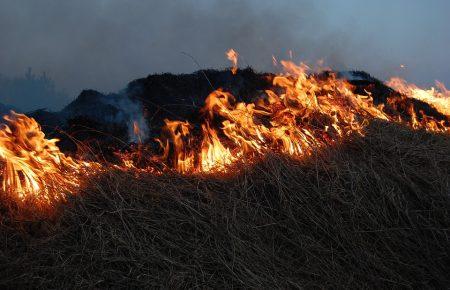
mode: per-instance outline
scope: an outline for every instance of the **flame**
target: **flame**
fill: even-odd
[[[250,157],[270,151],[276,151],[295,156],[309,155],[321,147],[332,144],[341,138],[354,134],[363,134],[363,130],[369,119],[374,118],[389,120],[389,116],[383,110],[383,106],[375,106],[371,97],[354,94],[349,83],[334,76],[325,79],[307,75],[309,68],[304,64],[296,65],[292,62],[280,61],[286,73],[273,78],[274,89],[266,91],[263,97],[251,103],[236,102],[236,98],[230,93],[218,89],[209,95],[202,110],[205,120],[202,126],[200,146],[196,143],[192,125],[187,122],[173,121],[166,120],[165,139],[160,142],[164,152],[162,160],[166,162],[172,162],[174,168],[183,173],[190,172],[206,172],[218,170],[226,170],[226,166],[244,157]],[[221,127],[219,132],[211,128],[211,124],[221,119]]]
[[[450,90],[448,90],[442,82],[436,81],[436,88],[432,87],[429,89],[424,89],[420,88],[414,84],[408,84],[405,80],[395,77],[390,79],[386,84],[401,93],[407,96],[424,102],[432,106],[438,111],[446,116],[450,117]]]
[[[160,174],[164,169],[172,168],[183,174],[210,172],[227,172],[231,165],[242,160],[248,163],[269,152],[277,152],[300,158],[311,155],[325,147],[355,135],[363,136],[367,124],[374,119],[403,123],[413,128],[442,133],[450,132],[449,90],[441,83],[437,83],[437,88],[425,90],[396,77],[387,83],[400,92],[400,96],[390,97],[386,104],[375,105],[370,93],[363,95],[356,94],[353,85],[338,77],[332,72],[313,73],[305,63],[296,64],[291,61],[278,61],[273,57],[274,63],[280,65],[283,72],[272,77],[272,86],[251,102],[239,102],[235,96],[221,89],[215,90],[208,95],[200,112],[202,121],[198,124],[177,120],[165,120],[161,135],[158,139],[162,152],[156,156],[146,150],[142,140],[142,131],[137,121],[133,122],[133,133],[138,139],[138,146],[128,153],[120,154],[122,165],[113,165],[117,169],[145,173]],[[1,193],[17,201],[35,200],[40,205],[51,205],[54,201],[63,200],[79,186],[81,174],[88,175],[108,167],[67,157],[58,148],[56,139],[47,139],[36,121],[21,114],[13,113],[4,117],[6,124],[0,126],[0,171]],[[414,107],[414,99],[428,103],[448,119],[439,121]],[[238,54],[231,48],[227,53],[228,58],[233,61],[233,73],[236,73]],[[144,157],[151,155],[148,163]],[[138,165],[144,163],[145,167]]]
[[[233,66],[232,69],[231,68],[233,74],[236,74],[238,69],[238,60],[239,54],[233,49],[229,49],[226,53],[227,58],[231,61]]]
[[[138,121],[133,121],[133,132],[135,137],[136,137],[139,144],[142,144],[142,133],[138,123]]]
[[[338,78],[331,72],[325,77],[318,74],[310,74],[311,69],[304,63],[297,65],[291,61],[280,61],[284,72],[274,77],[272,81],[273,88],[265,91],[263,96],[251,103],[237,102],[233,95],[220,89],[212,92],[205,100],[205,104],[201,112],[204,117],[200,135],[194,125],[187,122],[166,120],[164,139],[159,140],[163,151],[160,161],[171,164],[181,173],[227,171],[227,166],[243,158],[250,160],[255,156],[263,154],[268,151],[273,151],[300,157],[309,155],[325,146],[329,146],[340,140],[353,134],[364,135],[364,127],[373,119],[377,119],[408,124],[415,129],[424,129],[435,132],[449,132],[449,125],[443,121],[437,121],[420,110],[420,117],[410,99],[390,99],[386,105],[390,105],[391,109],[404,111],[409,119],[402,119],[398,114],[387,114],[383,105],[374,105],[371,94],[363,95],[354,94],[352,85],[346,81]],[[436,95],[436,90],[426,91],[414,91],[413,98],[418,98],[425,93],[432,96],[426,99],[429,104],[439,108],[440,112],[448,116],[443,100],[449,91],[439,83],[440,94]],[[237,53],[231,49],[226,55],[232,60],[237,60]],[[278,64],[277,60],[272,56],[273,64]],[[220,126],[212,128],[211,124],[217,124],[219,122]]]
[[[65,199],[65,194],[78,184],[77,173],[81,167],[89,164],[76,162],[71,158],[64,155],[56,145],[57,139],[46,139],[38,123],[33,119],[21,114],[11,112],[10,115],[4,116],[5,124],[0,125],[0,171],[1,191],[14,200],[21,202],[32,200],[42,206],[49,205],[56,201]]]
[[[215,130],[211,128],[208,122],[202,125],[203,139],[201,145],[200,161],[201,171],[214,171],[223,170],[226,166],[231,164],[236,161],[236,157],[231,153],[230,149],[225,147],[221,142]]]
[[[186,173],[193,170],[194,166],[194,153],[188,149],[193,141],[189,131],[193,128],[188,122],[177,121],[173,121],[166,119],[164,119],[165,125],[163,128],[163,132],[167,135],[158,140],[160,144],[163,149],[163,155],[161,156],[161,160],[168,161],[171,152],[173,157],[172,162],[172,167],[178,170],[179,172]],[[170,141],[173,144],[170,147]],[[171,148],[174,149],[170,152]]]

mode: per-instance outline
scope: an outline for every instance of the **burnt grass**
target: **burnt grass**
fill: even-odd
[[[273,153],[252,165],[240,165],[228,175],[183,176],[172,172],[160,176],[148,174],[138,176],[113,170],[88,180],[81,193],[62,206],[54,218],[31,221],[2,216],[0,235],[0,284],[6,287],[76,288],[134,287],[199,288],[308,288],[316,287],[357,288],[403,287],[424,288],[445,288],[449,286],[450,254],[450,138],[446,136],[411,130],[398,125],[375,121],[370,126],[365,137],[356,137],[303,160],[293,160]]]

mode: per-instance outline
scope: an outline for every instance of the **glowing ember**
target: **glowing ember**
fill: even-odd
[[[227,58],[231,61],[233,65],[232,69],[232,73],[235,74],[237,73],[238,67],[238,60],[239,54],[233,49],[229,49],[226,53]]]

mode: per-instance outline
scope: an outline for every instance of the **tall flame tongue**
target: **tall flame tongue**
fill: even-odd
[[[242,158],[248,158],[269,151],[273,151],[296,156],[310,155],[314,150],[333,143],[352,134],[364,135],[364,126],[372,119],[403,122],[415,128],[421,128],[436,132],[449,132],[449,126],[443,121],[439,122],[420,111],[421,118],[418,117],[412,102],[405,102],[408,106],[405,111],[408,119],[398,119],[401,114],[390,115],[385,112],[383,105],[375,106],[370,95],[366,96],[354,94],[352,85],[346,81],[338,78],[332,73],[325,75],[310,75],[308,66],[304,64],[297,65],[289,61],[280,61],[285,73],[273,77],[273,89],[267,90],[262,97],[251,103],[236,102],[236,98],[231,94],[218,89],[207,97],[203,110],[204,118],[200,134],[195,130],[195,126],[186,122],[166,120],[163,137],[159,140],[164,152],[161,160],[183,173],[195,172],[226,171],[226,166]],[[437,108],[440,112],[448,117],[448,92],[443,85],[439,85],[441,92],[420,90],[397,81],[389,83],[395,87],[408,92],[407,97],[420,99]],[[226,54],[233,63],[233,74],[237,68],[237,53],[231,49]],[[212,128],[211,124],[217,124],[218,120],[221,124],[219,130]],[[390,104],[395,111],[398,103]],[[402,104],[402,100],[396,100]]]
[[[396,77],[390,79],[386,84],[401,93],[407,96],[427,103],[433,107],[438,111],[444,115],[450,116],[450,90],[447,89],[443,83],[436,81],[436,88],[432,87],[428,90],[419,88],[414,84],[410,84],[400,78]]]
[[[314,149],[334,142],[340,138],[352,133],[363,134],[363,128],[369,118],[389,119],[381,107],[374,106],[371,97],[353,94],[349,83],[338,79],[333,75],[328,78],[307,76],[308,67],[304,65],[297,66],[290,62],[281,61],[287,74],[276,76],[273,80],[274,89],[265,91],[265,96],[252,103],[237,102],[232,94],[219,90],[212,92],[207,98],[202,112],[206,116],[202,127],[200,144],[196,145],[191,123],[166,120],[165,133],[164,138],[160,142],[164,150],[163,160],[172,164],[179,172],[187,172],[224,170],[227,165],[243,157],[249,157],[271,150],[297,156],[310,155]],[[215,119],[221,119],[221,132],[210,127]]]
[[[65,156],[56,145],[57,139],[47,140],[39,125],[35,120],[24,115],[11,112],[9,116],[4,117],[6,124],[0,125],[0,173],[1,191],[6,194],[12,199],[20,202],[27,201],[32,201],[37,203],[41,206],[51,205],[53,202],[66,198],[64,193],[72,189],[77,184],[77,180],[75,172],[79,171],[80,165],[69,157]]]
[[[162,135],[158,140],[162,149],[162,155],[149,159],[158,164],[141,170],[148,173],[160,171],[161,163],[182,173],[211,172],[226,171],[229,165],[243,159],[251,161],[257,156],[272,151],[299,157],[311,155],[314,151],[353,135],[363,135],[365,126],[373,119],[401,122],[410,126],[436,132],[450,132],[448,120],[439,121],[414,108],[413,98],[426,102],[450,119],[449,108],[449,92],[442,84],[438,84],[438,89],[422,90],[399,79],[393,79],[388,84],[401,92],[403,96],[388,99],[389,110],[384,110],[383,105],[375,106],[370,94],[366,96],[355,94],[352,85],[346,81],[338,78],[333,73],[319,74],[309,74],[309,67],[304,64],[297,65],[289,61],[277,61],[285,71],[272,79],[273,88],[264,92],[261,97],[250,103],[238,102],[233,95],[220,89],[212,92],[205,100],[205,105],[201,111],[203,120],[197,127],[186,121],[166,120]],[[48,140],[34,119],[13,112],[5,118],[6,124],[0,126],[0,191],[17,201],[35,200],[44,206],[65,198],[65,192],[71,192],[79,183],[79,175],[85,167],[100,169],[93,163],[76,161],[64,155],[56,145],[57,139]],[[122,155],[124,165],[114,167],[122,170],[137,169],[133,161],[136,154]],[[139,142],[137,158],[141,159],[143,133],[135,121],[133,131]],[[236,74],[238,53],[230,49],[226,54],[233,63],[232,71]]]
[[[231,69],[233,74],[236,74],[238,69],[238,60],[239,54],[233,49],[229,49],[226,53],[227,58],[232,62],[232,69]]]

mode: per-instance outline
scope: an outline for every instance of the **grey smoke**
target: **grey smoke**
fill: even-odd
[[[148,137],[149,129],[143,114],[143,109],[141,104],[130,99],[125,89],[118,93],[105,95],[93,90],[86,90],[74,101],[59,112],[59,116],[66,121],[79,117],[88,118],[93,121],[101,124],[120,125],[126,125],[128,133],[128,141],[137,143],[141,141],[144,142]],[[134,132],[134,122],[138,125],[141,133],[137,136]]]
[[[141,104],[133,101],[127,96],[123,93],[124,94],[120,94],[115,98],[105,98],[104,102],[113,106],[120,110],[120,113],[112,120],[106,120],[106,122],[126,123],[128,128],[129,142],[135,142],[133,143],[144,142],[148,138],[149,134],[149,129],[145,118],[143,113],[143,109]],[[135,122],[138,126],[140,131],[138,135],[134,133],[134,128]]]
[[[280,58],[287,57],[287,51],[293,48],[295,60],[308,60],[313,62],[322,57],[328,65],[341,69],[362,69],[382,78],[399,74],[412,81],[422,84],[432,83],[436,79],[450,84],[450,37],[447,30],[450,25],[450,1],[375,0],[371,1],[349,0],[344,1],[324,0],[271,1],[267,0],[187,0],[183,1],[99,0],[62,1],[58,0],[0,0],[0,73],[9,76],[22,75],[28,66],[40,73],[45,71],[69,95],[60,101],[43,98],[31,101],[30,105],[57,109],[74,98],[82,89],[91,88],[105,92],[116,91],[124,87],[130,80],[157,72],[190,72],[198,69],[191,59],[180,53],[184,51],[195,57],[201,66],[217,68],[229,66],[223,52],[232,46],[245,58],[245,63],[261,70],[271,70],[271,54]],[[10,104],[18,107],[25,105],[23,100],[13,99]],[[399,64],[407,64],[408,70],[399,70]],[[0,95],[0,104],[7,97]]]

